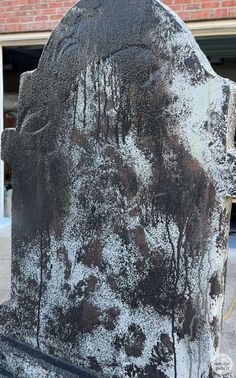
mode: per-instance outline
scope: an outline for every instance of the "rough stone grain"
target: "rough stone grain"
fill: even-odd
[[[223,301],[228,227],[231,203],[230,197],[234,192],[235,153],[233,149],[235,114],[235,84],[216,75],[186,27],[174,13],[156,0],[81,0],[64,18],[53,33],[45,48],[37,70],[24,74],[21,80],[18,127],[3,134],[3,159],[11,163],[14,174],[12,284],[12,300],[0,309],[1,334],[11,336],[45,352],[108,377],[166,378],[210,377],[210,359],[218,347]],[[17,362],[13,357],[8,364],[9,369]]]

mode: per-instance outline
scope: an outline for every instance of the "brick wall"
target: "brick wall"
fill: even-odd
[[[24,32],[29,31],[43,31],[50,30],[55,27],[58,22],[68,9],[76,3],[76,0],[56,0],[0,0],[0,33]],[[168,5],[179,14],[182,19],[187,21],[192,20],[218,19],[225,18],[236,18],[236,0],[216,0],[212,1],[206,0],[164,0],[163,2]]]
[[[204,0],[164,0],[162,1],[175,11],[183,20],[187,21],[202,20],[213,19],[217,19],[236,18],[236,0],[218,0],[214,1]]]
[[[77,1],[75,0],[65,0],[67,1],[58,0],[0,0],[0,33],[22,32],[29,31],[47,31],[53,29],[62,17]]]

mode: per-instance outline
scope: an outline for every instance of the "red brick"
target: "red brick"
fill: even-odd
[[[190,10],[199,9],[201,8],[201,4],[197,3],[188,3],[190,4],[185,4],[183,5],[183,9]]]
[[[34,21],[44,21],[48,20],[48,16],[47,15],[44,15],[40,16],[36,16],[34,17]]]
[[[179,4],[190,3],[190,1],[188,0],[174,0],[175,4]]]
[[[228,16],[228,9],[227,8],[223,8],[221,11],[221,18],[227,18]]]
[[[219,2],[212,2],[210,1],[208,2],[200,4],[202,5],[202,8],[206,8],[213,9],[219,8],[220,4]]]
[[[191,2],[191,0],[188,2],[197,3],[204,3],[208,2],[217,1],[221,2],[223,0],[192,0]]]
[[[191,16],[190,12],[179,12],[178,14],[180,18],[183,18],[181,19],[188,21],[186,20],[190,20]]]
[[[236,0],[229,0],[231,1],[227,0],[225,1],[223,0],[222,3],[222,7],[236,7]]]
[[[51,18],[49,19],[53,21],[54,20],[56,20],[57,21],[61,19],[61,15],[57,14],[58,15],[52,15],[48,16]]]
[[[73,5],[77,3],[77,0],[0,0],[0,33],[7,33],[23,31],[30,31],[51,30],[58,22],[62,17]],[[236,0],[163,0],[165,4],[170,6],[183,20],[200,20],[209,19],[232,18],[236,18]]]
[[[183,9],[183,5],[181,4],[175,4],[171,6],[171,10],[172,9],[176,12],[181,11]]]
[[[166,3],[164,4],[171,6],[173,3],[174,5],[174,0],[167,0],[163,2]]]
[[[7,6],[12,5],[12,1],[2,1],[2,5],[1,3],[2,6]]]
[[[61,7],[61,4],[58,4],[58,2],[52,2],[47,5],[51,8],[57,8]]]
[[[233,18],[235,18],[236,16],[236,7],[232,8],[229,8],[228,11],[228,17]]]
[[[22,24],[23,23],[28,22],[32,22],[33,20],[31,16],[27,15],[28,16],[22,16],[21,19]]]
[[[43,10],[48,8],[48,4],[46,3],[35,3],[33,6],[34,9],[43,9]]]
[[[55,10],[52,8],[46,8],[48,9],[44,9],[43,13],[46,14],[55,14]]]
[[[209,16],[209,11],[205,10],[200,10],[198,11],[191,11],[190,14],[190,19],[193,20],[198,20],[207,19],[211,18]]]
[[[29,10],[29,6],[27,5],[21,5],[20,4],[19,9],[22,10],[28,11]]]
[[[18,17],[7,17],[7,22],[10,23],[16,23],[17,24],[19,20]]]

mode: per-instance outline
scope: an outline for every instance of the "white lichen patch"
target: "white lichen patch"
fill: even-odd
[[[144,186],[148,186],[150,182],[152,175],[152,169],[151,164],[145,156],[143,152],[137,147],[136,137],[132,132],[125,138],[125,143],[121,145],[120,152],[124,162],[127,162],[134,170],[137,177],[140,182],[140,184]]]

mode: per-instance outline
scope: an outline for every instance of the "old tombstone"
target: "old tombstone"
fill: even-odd
[[[2,137],[2,159],[11,163],[14,175],[12,269],[12,287],[11,300],[0,307],[0,363],[2,375],[22,377],[92,377],[97,375],[107,377],[194,378],[211,376],[210,360],[219,346],[227,250],[227,239],[231,202],[230,197],[234,192],[234,168],[235,84],[216,75],[188,30],[178,17],[164,5],[154,0],[81,0],[67,14],[53,33],[45,48],[37,70],[24,74],[21,81],[18,125],[16,130],[6,130]]]

